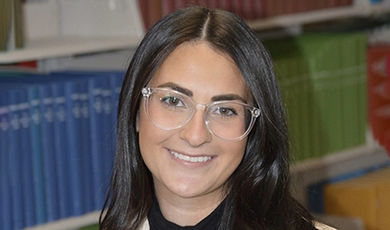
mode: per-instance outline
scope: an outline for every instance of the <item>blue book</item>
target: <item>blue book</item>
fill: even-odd
[[[11,230],[12,226],[11,218],[11,214],[10,210],[12,210],[10,185],[7,168],[8,170],[9,146],[9,141],[10,123],[8,101],[8,91],[2,90],[0,92],[0,201],[1,199],[0,208],[0,229]]]
[[[41,109],[39,87],[38,85],[33,85],[35,86],[29,87],[28,95],[30,104],[31,124],[31,130],[30,134],[32,151],[32,166],[33,186],[35,206],[35,210],[36,224],[41,224],[46,222],[46,205],[44,176],[43,163],[41,126],[42,114]]]
[[[102,181],[103,151],[103,147],[106,143],[103,142],[103,135],[99,126],[104,120],[103,116],[104,108],[103,97],[102,93],[103,93],[104,82],[102,78],[93,78],[89,84],[90,120],[91,144],[91,164],[92,175],[91,177],[93,190],[92,193],[94,200],[94,209],[101,209],[102,202],[104,195],[102,187]]]
[[[42,115],[41,125],[42,129],[41,130],[42,134],[41,138],[42,142],[43,166],[44,172],[45,189],[46,203],[47,221],[53,221],[59,219],[59,212],[58,187],[57,189],[58,182],[56,177],[57,173],[55,153],[54,138],[54,101],[51,89],[49,83],[45,83],[40,85],[39,89],[40,97],[40,103]]]
[[[20,139],[19,141],[21,158],[20,158],[22,166],[22,184],[23,192],[24,222],[24,226],[32,226],[36,224],[34,195],[33,172],[32,162],[33,160],[33,155],[31,141],[31,119],[30,106],[28,94],[29,87],[25,87],[20,88],[19,93],[20,101],[18,105],[18,109],[20,112],[19,123],[20,121]]]
[[[79,80],[78,80],[80,88],[80,94],[81,116],[80,125],[81,131],[81,142],[80,149],[82,160],[82,169],[83,189],[83,194],[84,208],[83,212],[90,212],[94,210],[94,206],[93,186],[92,166],[91,159],[92,159],[91,152],[91,142],[90,121],[89,86],[91,80],[88,75],[81,75]]]
[[[20,95],[22,89],[18,88],[8,90],[9,96],[9,110],[10,114],[9,149],[7,172],[9,179],[10,191],[11,197],[10,195],[11,206],[9,210],[11,214],[12,229],[21,229],[25,226],[24,219],[23,188],[22,167],[21,160],[22,158],[20,141],[21,139],[21,125],[20,120],[21,114],[19,106],[21,99]]]
[[[124,73],[122,72],[111,72],[109,79],[110,82],[105,90],[108,93],[104,93],[105,115],[103,127],[104,141],[111,144],[105,146],[104,151],[104,165],[103,169],[104,174],[103,177],[105,188],[105,193],[107,193],[114,161],[116,145],[117,112],[118,106],[119,96],[123,79]]]
[[[68,155],[70,149],[68,145],[68,137],[66,132],[68,119],[66,109],[67,103],[70,103],[66,99],[66,87],[70,87],[69,81],[65,81],[61,79],[57,79],[51,83],[51,87],[53,95],[54,102],[53,106],[54,112],[54,135],[55,161],[56,159],[55,165],[57,169],[58,198],[59,206],[59,218],[65,218],[71,216],[71,204],[72,202],[70,194],[70,188],[71,184],[69,174],[69,170],[70,164]]]
[[[65,87],[65,94],[67,102],[66,105],[66,115],[67,119],[66,126],[66,134],[68,142],[68,149],[69,175],[68,173],[70,183],[69,190],[71,203],[70,204],[71,216],[77,216],[83,214],[84,209],[83,204],[83,196],[82,161],[82,155],[80,146],[81,144],[80,123],[81,117],[80,92],[77,81],[72,81],[69,86],[70,87]]]

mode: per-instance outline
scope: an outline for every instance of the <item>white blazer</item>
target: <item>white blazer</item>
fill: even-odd
[[[319,230],[336,230],[336,229],[321,223],[317,222],[315,222],[315,227]],[[142,226],[141,226],[140,230],[150,230],[150,228],[147,218]]]

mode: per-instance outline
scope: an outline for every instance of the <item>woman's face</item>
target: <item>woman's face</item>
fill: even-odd
[[[141,154],[145,163],[152,174],[157,196],[163,194],[185,198],[190,198],[206,196],[215,197],[219,202],[222,198],[222,186],[239,165],[244,155],[247,139],[235,142],[223,140],[209,133],[204,120],[203,109],[197,108],[191,120],[183,127],[169,131],[160,129],[153,125],[145,112],[144,101],[142,101],[137,122],[139,133],[139,142]],[[212,102],[212,97],[227,95],[236,95],[248,101],[248,90],[239,69],[228,56],[216,51],[205,42],[184,43],[171,53],[154,75],[148,87],[179,87],[188,92],[196,103],[205,104]],[[192,158],[202,159],[198,162],[188,161]]]

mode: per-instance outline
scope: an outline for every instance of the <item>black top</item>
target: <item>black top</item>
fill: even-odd
[[[159,205],[156,198],[154,196],[152,207],[148,215],[148,219],[150,227],[150,230],[217,230],[222,216],[223,211],[223,207],[225,202],[223,202],[210,214],[197,224],[194,226],[186,226],[182,227],[165,219],[161,212]]]

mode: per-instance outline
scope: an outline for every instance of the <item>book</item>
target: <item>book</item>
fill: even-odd
[[[49,83],[52,92],[53,98],[54,126],[54,139],[55,161],[55,165],[57,169],[57,173],[56,177],[58,182],[58,197],[59,205],[58,209],[60,218],[65,218],[71,216],[72,214],[70,206],[71,206],[72,202],[70,194],[73,189],[70,188],[71,184],[69,176],[69,169],[70,165],[69,158],[69,153],[70,149],[68,143],[68,138],[69,138],[66,134],[68,118],[67,116],[66,109],[67,103],[70,103],[66,99],[65,88],[70,87],[68,82],[61,79],[57,79]]]
[[[39,88],[40,99],[40,103],[42,115],[41,127],[42,139],[41,137],[42,145],[43,169],[45,185],[46,210],[47,212],[47,221],[53,221],[59,219],[59,212],[58,185],[57,174],[58,169],[55,164],[56,160],[54,143],[55,143],[54,137],[55,133],[54,126],[54,100],[50,84],[46,83],[47,84],[41,84]]]
[[[31,130],[30,136],[31,140],[32,160],[31,162],[32,166],[33,185],[33,190],[35,205],[35,214],[36,218],[35,223],[40,224],[46,222],[46,207],[45,192],[44,188],[45,186],[43,174],[43,163],[42,148],[41,137],[42,139],[41,131],[41,127],[42,113],[40,103],[40,99],[39,86],[35,85],[28,88],[28,99],[30,103]]]
[[[389,179],[390,173],[390,167],[381,169],[356,178],[326,185],[324,189],[324,196],[325,210],[327,214],[342,216],[352,216],[361,218],[363,221],[365,229],[374,229],[383,230],[387,229],[390,223],[388,216],[390,208],[390,198],[388,195],[390,191],[390,183]]]
[[[21,125],[20,121],[21,113],[19,105],[21,103],[21,99],[20,94],[22,93],[22,89],[18,88],[8,90],[8,95],[10,123],[9,140],[10,143],[8,152],[7,173],[9,177],[10,197],[11,206],[9,207],[9,211],[11,214],[11,225],[13,229],[20,229],[25,226],[24,211],[24,202],[22,180],[22,167],[21,162],[22,156],[20,143],[21,137]]]
[[[10,0],[4,0],[0,2],[0,51],[3,51],[7,49],[7,46],[10,35],[11,30],[12,14],[12,1]]]
[[[8,91],[2,90],[0,92],[0,198],[2,201],[0,207],[0,228],[7,230],[12,228],[12,216],[10,211],[12,206],[11,202],[11,198],[10,183],[8,175],[9,150],[10,138],[9,140],[10,125]]]

